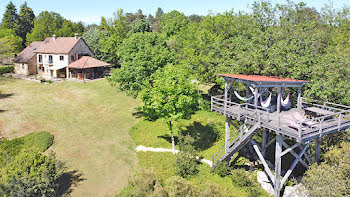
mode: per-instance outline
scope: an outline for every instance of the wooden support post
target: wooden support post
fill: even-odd
[[[268,134],[265,128],[263,128],[262,135],[262,143],[261,148],[262,146],[262,150],[261,153],[262,151],[262,156],[265,157],[266,151],[266,147],[268,136],[267,136]]]
[[[280,113],[281,105],[281,87],[278,87],[277,103],[277,113],[279,114]]]
[[[282,144],[283,140],[281,135],[277,134],[276,137],[276,141],[275,158],[275,179],[274,184],[274,197],[280,197],[281,181],[281,160]]]
[[[297,104],[297,108],[300,109],[302,108],[302,104],[301,93],[301,87],[298,87],[298,93]]]
[[[230,138],[230,121],[231,121],[229,117],[226,117],[225,128],[225,156],[229,154]]]
[[[256,87],[254,93],[254,105],[256,109],[258,105],[258,96],[259,92],[258,94],[259,89],[260,88]]]
[[[319,163],[320,153],[320,137],[316,137],[315,140],[315,162]]]
[[[66,70],[66,79],[69,79],[70,75],[69,77],[69,69],[67,65]]]
[[[249,89],[249,85],[247,83],[246,90],[246,98],[249,98],[250,90]],[[247,100],[246,103],[248,102]]]
[[[223,112],[226,117],[227,104],[228,94],[228,86],[229,86],[227,81],[225,78],[225,82],[224,97],[224,112]]]

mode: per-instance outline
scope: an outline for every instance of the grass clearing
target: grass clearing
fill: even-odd
[[[132,115],[136,107],[140,105],[139,101],[127,96],[125,93],[118,91],[116,87],[110,87],[106,80],[100,80],[84,83],[71,82],[67,81],[49,84],[44,84],[23,80],[0,77],[0,133],[7,138],[13,138],[37,131],[47,131],[55,136],[54,145],[49,149],[54,151],[59,159],[67,162],[68,167],[79,171],[86,180],[82,181],[73,189],[72,196],[111,196],[121,190],[126,184],[129,176],[133,172],[136,162],[135,146],[128,133],[129,129],[139,120]]]
[[[213,112],[203,111],[198,111],[189,119],[180,121],[174,124],[175,125],[174,129],[175,141],[180,133],[184,135],[188,134],[195,139],[194,147],[199,151],[199,155],[204,157],[206,159],[212,160],[212,156],[224,143],[224,126],[225,120],[224,116]],[[143,120],[139,122],[130,130],[130,134],[137,145],[142,145],[150,147],[165,148],[171,148],[170,132],[168,129],[166,123],[160,119],[156,121],[151,121]],[[199,186],[202,191],[204,191],[208,184],[212,184],[219,185],[226,196],[251,196],[251,192],[250,188],[242,187],[233,183],[230,176],[222,177],[211,172],[210,166],[206,164],[200,164],[198,168],[199,172],[186,179],[193,184]],[[175,175],[175,156],[169,152],[165,153],[159,152],[137,152],[138,166],[144,168],[150,168],[154,170],[156,176],[164,183],[167,178]],[[238,165],[248,161],[246,158],[239,156],[236,163]],[[263,195],[261,196],[268,196],[267,192],[261,191]],[[256,177],[252,177],[251,180],[256,183]]]

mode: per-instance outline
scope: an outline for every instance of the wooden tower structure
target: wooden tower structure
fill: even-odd
[[[230,161],[233,155],[249,142],[252,142],[253,147],[264,167],[265,172],[273,185],[275,197],[279,197],[283,185],[290,175],[299,162],[306,168],[313,162],[306,151],[313,139],[315,143],[315,162],[319,162],[320,146],[320,141],[322,136],[336,132],[343,131],[350,127],[350,107],[334,103],[317,101],[301,97],[301,88],[309,82],[302,80],[298,80],[286,78],[251,75],[231,74],[220,74],[225,83],[224,95],[211,96],[211,110],[222,114],[226,117],[225,128],[225,142],[221,148],[213,155],[213,164],[214,168],[221,161]],[[240,83],[246,86],[246,102],[237,103],[232,100],[233,92],[239,97],[233,85]],[[284,106],[283,91],[286,88],[296,88],[298,93],[293,102],[289,107]],[[285,174],[281,174],[281,158],[288,153],[292,155],[296,158]],[[265,159],[266,148],[273,143],[277,144],[275,145],[275,161],[274,166],[269,166]],[[270,94],[270,106],[262,105],[262,95],[267,89]],[[262,131],[262,141],[260,145],[252,138],[258,131]],[[287,144],[285,139],[291,139],[294,143],[293,145]],[[241,126],[236,125],[233,120],[237,120],[241,122]],[[272,93],[277,95],[271,100]],[[275,103],[275,107],[270,107]]]

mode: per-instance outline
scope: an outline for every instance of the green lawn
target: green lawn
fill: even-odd
[[[174,134],[176,140],[179,133],[191,135],[195,139],[194,146],[199,152],[199,155],[207,159],[211,160],[213,154],[224,144],[224,132],[225,118],[221,115],[213,112],[201,111],[197,111],[189,120],[182,120],[174,124]],[[170,133],[168,130],[167,126],[163,120],[149,121],[144,119],[140,121],[130,130],[130,134],[137,145],[142,145],[150,147],[156,147],[171,148]],[[216,174],[212,173],[209,165],[205,164],[200,164],[198,170],[200,171],[195,175],[191,176],[188,180],[199,187],[204,190],[208,183],[219,185],[226,196],[250,196],[248,189],[234,184],[229,176],[223,178]],[[147,152],[137,152],[138,166],[144,168],[149,168],[153,169],[158,179],[160,179],[163,183],[168,178],[175,175],[175,166],[174,168],[175,156],[171,153]],[[241,164],[248,161],[246,158],[240,156],[237,160],[236,164]],[[263,194],[262,196],[268,196],[268,194],[261,190]],[[253,182],[257,185],[256,178],[252,178]]]
[[[126,184],[129,176],[134,170],[136,163],[135,145],[128,133],[129,129],[139,120],[132,115],[136,107],[140,105],[139,101],[127,96],[123,93],[118,91],[116,87],[112,87],[104,80],[100,80],[83,84],[75,82],[61,82],[50,84],[43,84],[23,80],[0,77],[0,129],[1,135],[10,138],[16,137],[36,131],[47,131],[55,136],[54,145],[49,149],[54,151],[59,159],[66,161],[69,167],[78,171],[83,174],[84,181],[79,182],[72,192],[72,196],[110,196],[121,190]]]

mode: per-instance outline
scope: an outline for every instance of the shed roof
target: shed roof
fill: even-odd
[[[86,56],[84,56],[79,59],[75,61],[70,64],[69,63],[69,68],[83,69],[87,68],[98,67],[103,67],[110,66],[112,65],[103,61],[99,60],[98,60],[92,57]]]
[[[40,46],[37,50],[36,52],[43,53],[54,53],[67,54],[76,44],[81,38],[79,36],[78,38],[72,37],[56,37],[55,39],[52,37],[47,37]]]
[[[237,79],[241,81],[244,81],[254,83],[263,84],[274,84],[278,85],[283,84],[289,85],[287,84],[298,84],[303,85],[309,82],[305,80],[300,80],[288,78],[284,78],[275,76],[270,76],[252,75],[234,74],[219,74],[219,76],[235,79]]]
[[[18,54],[15,60],[15,62],[22,63],[27,63],[35,54],[35,53],[39,47],[43,42],[33,42],[30,44],[23,50]]]

